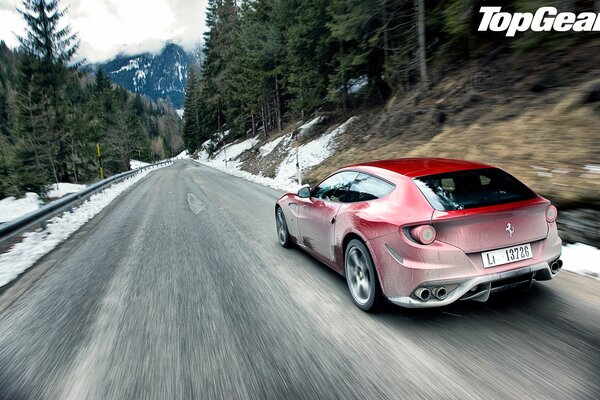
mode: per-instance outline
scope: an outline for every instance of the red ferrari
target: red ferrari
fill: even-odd
[[[507,172],[486,164],[450,159],[423,158],[382,161],[354,165],[340,169],[312,188],[304,187],[295,194],[286,194],[277,201],[275,211],[278,240],[285,248],[295,244],[345,276],[354,302],[362,310],[372,310],[386,298],[394,304],[410,308],[443,306],[458,300],[486,301],[491,293],[523,285],[531,285],[533,280],[551,280],[561,268],[561,244],[556,225],[557,209]]]

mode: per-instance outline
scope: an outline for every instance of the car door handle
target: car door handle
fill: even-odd
[[[330,224],[334,224],[336,220],[335,218],[336,217],[332,218],[330,222],[332,223]]]

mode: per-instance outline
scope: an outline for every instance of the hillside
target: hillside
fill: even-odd
[[[369,160],[403,157],[445,157],[464,158],[498,165],[510,171],[540,192],[564,204],[576,202],[600,202],[600,176],[595,166],[600,164],[600,71],[600,42],[594,42],[550,55],[547,51],[523,55],[500,55],[465,65],[457,64],[452,70],[443,71],[429,93],[424,94],[417,90],[393,96],[384,106],[362,111],[360,120],[340,144],[335,155],[308,174],[308,180],[314,182],[321,176],[342,165]]]
[[[550,54],[541,51],[527,54],[498,54],[463,65],[457,62],[452,69],[438,70],[430,92],[424,94],[418,90],[395,94],[385,104],[337,114],[321,113],[319,118],[313,119],[309,131],[300,134],[300,146],[331,134],[333,130],[353,116],[351,123],[345,124],[344,131],[324,147],[330,149],[328,154],[312,166],[302,161],[304,182],[313,183],[342,166],[368,160],[407,157],[443,157],[462,158],[490,163],[506,169],[540,193],[556,202],[562,210],[562,227],[569,231],[562,236],[593,243],[600,243],[600,120],[600,42],[593,42]],[[295,158],[295,147],[291,139],[291,132],[301,133],[300,124],[292,123],[279,132],[259,141],[238,156],[239,167],[247,172],[272,178],[280,178],[285,159]]]

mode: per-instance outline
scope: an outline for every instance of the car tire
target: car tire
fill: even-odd
[[[345,268],[346,280],[353,300],[356,305],[364,311],[375,311],[381,306],[383,297],[374,263],[368,249],[364,243],[357,239],[353,239],[348,243],[345,253]]]
[[[277,207],[276,212],[276,225],[277,233],[279,244],[283,247],[287,248],[291,247],[291,241],[287,225],[283,211],[281,207]]]

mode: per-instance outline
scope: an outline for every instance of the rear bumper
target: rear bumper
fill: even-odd
[[[529,283],[533,280],[548,280],[553,278],[556,274],[552,273],[549,263],[545,262],[541,262],[533,265],[512,270],[473,277],[463,280],[440,280],[425,282],[419,286],[426,287],[451,287],[452,289],[444,300],[439,300],[434,298],[424,301],[409,296],[401,297],[388,297],[389,301],[400,306],[410,308],[424,308],[439,307],[447,305],[459,300],[464,300],[487,301],[491,293],[498,291],[507,289],[524,284]]]
[[[391,302],[406,307],[436,307],[446,305],[460,299],[468,299],[486,301],[490,293],[535,280],[548,280],[554,277],[549,264],[561,257],[562,243],[557,233],[556,224],[550,224],[548,235],[544,240],[531,241],[532,258],[488,268],[484,267],[481,253],[467,253],[456,247],[437,240],[429,246],[420,245],[404,239],[404,235],[392,234],[375,238],[367,242],[374,259],[383,293]],[[421,300],[415,291],[421,288],[427,288],[435,299]],[[443,286],[446,290],[446,296],[433,296],[432,289]],[[526,282],[518,282],[520,276]]]

